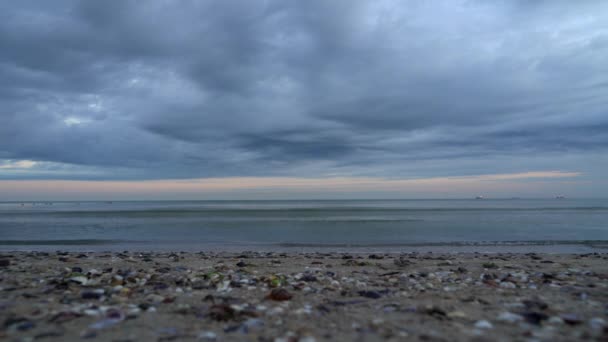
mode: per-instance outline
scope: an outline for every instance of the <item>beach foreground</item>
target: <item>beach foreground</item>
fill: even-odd
[[[348,341],[413,340],[436,341],[536,341],[608,340],[608,254],[555,255],[551,254],[449,254],[427,253],[392,254],[294,253],[287,254],[253,252],[235,253],[73,253],[15,252],[0,255],[0,340],[71,340],[88,339],[106,341],[170,340],[267,341]]]

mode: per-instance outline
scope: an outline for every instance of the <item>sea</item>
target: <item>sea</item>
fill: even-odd
[[[0,202],[0,251],[52,251],[56,250],[79,251],[267,251],[434,252],[550,252],[561,253],[608,252],[608,199],[559,199],[358,200],[154,201]]]

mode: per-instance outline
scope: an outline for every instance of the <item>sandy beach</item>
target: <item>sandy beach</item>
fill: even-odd
[[[608,340],[608,254],[461,254],[415,253],[404,254],[282,253],[251,252],[237,253],[119,253],[13,252],[0,256],[0,339],[11,341],[49,340],[58,341],[87,339],[103,341],[205,340],[210,341],[395,341],[399,340],[428,341],[539,341]]]

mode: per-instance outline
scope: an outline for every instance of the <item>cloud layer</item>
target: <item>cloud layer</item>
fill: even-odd
[[[608,163],[608,3],[604,1],[494,1],[266,1],[146,1],[104,1],[4,2],[0,4],[0,156],[0,179],[74,179],[113,180],[275,176],[285,177],[372,177],[395,178],[458,176],[551,170],[581,171],[591,178],[600,177]]]

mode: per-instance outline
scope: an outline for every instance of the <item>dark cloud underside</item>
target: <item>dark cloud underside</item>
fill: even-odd
[[[608,151],[608,3],[604,1],[495,1],[358,1],[25,1],[0,3],[0,161],[32,160],[39,164],[27,171],[0,174],[0,178],[146,179],[276,175],[324,177],[329,175],[403,177],[515,172],[552,168],[574,169]]]

